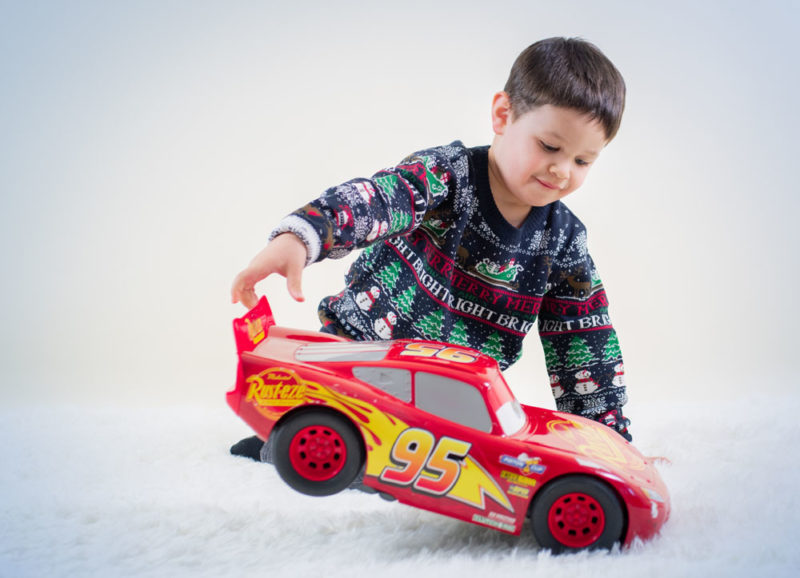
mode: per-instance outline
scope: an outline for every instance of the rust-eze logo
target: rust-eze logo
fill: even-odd
[[[295,406],[303,402],[307,387],[306,382],[299,377],[295,371],[282,368],[271,368],[250,376],[246,380],[249,386],[246,400],[263,407],[287,406]]]

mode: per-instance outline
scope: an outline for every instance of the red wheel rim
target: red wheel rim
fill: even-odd
[[[346,459],[347,453],[345,444],[341,436],[334,430],[326,426],[313,425],[304,428],[297,433],[291,441],[289,449],[289,457],[292,465],[296,472],[308,480],[317,481],[325,481],[333,478],[343,469]]]
[[[599,539],[605,527],[605,515],[602,507],[596,499],[586,494],[576,492],[563,495],[551,506],[548,515],[548,524],[550,532],[556,540],[565,546],[571,548],[584,548],[589,546]]]

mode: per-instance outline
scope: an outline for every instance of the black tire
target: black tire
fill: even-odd
[[[625,514],[619,499],[614,491],[605,483],[591,476],[575,475],[557,479],[538,492],[534,499],[530,513],[532,530],[539,545],[556,553],[596,549],[610,549],[623,538],[622,534],[625,526]]]
[[[327,411],[306,411],[290,417],[273,433],[272,457],[278,473],[288,485],[299,492],[313,496],[325,496],[337,493],[348,487],[357,477],[364,462],[364,451],[356,430],[345,418]]]

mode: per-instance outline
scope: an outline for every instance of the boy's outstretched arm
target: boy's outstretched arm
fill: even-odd
[[[301,239],[292,233],[284,233],[277,236],[262,250],[252,259],[248,266],[235,277],[231,290],[232,303],[240,302],[249,309],[255,306],[258,300],[255,290],[255,284],[274,273],[280,274],[287,279],[287,287],[290,294],[296,301],[304,301],[301,284],[302,278],[302,273],[307,261],[307,248]]]
[[[322,195],[285,217],[271,233],[293,232],[305,243],[308,253],[307,265],[318,261],[341,258],[354,250],[366,248],[391,238],[406,235],[420,225],[426,213],[435,208],[457,189],[459,179],[466,187],[467,171],[466,155],[462,144],[457,142],[450,145],[419,151],[403,159],[399,165],[378,171],[369,178],[355,178],[327,189]]]

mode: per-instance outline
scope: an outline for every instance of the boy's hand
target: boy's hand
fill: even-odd
[[[231,290],[232,303],[240,302],[249,309],[255,306],[258,301],[254,288],[255,284],[274,273],[278,273],[286,278],[289,294],[297,301],[304,301],[301,285],[302,272],[305,266],[307,257],[307,250],[304,243],[295,235],[291,233],[284,233],[277,236],[261,251],[255,256],[247,267],[235,277]]]
[[[613,429],[629,442],[633,440],[628,428],[630,421],[627,417],[623,416],[621,409],[613,409],[599,416],[597,420]]]

